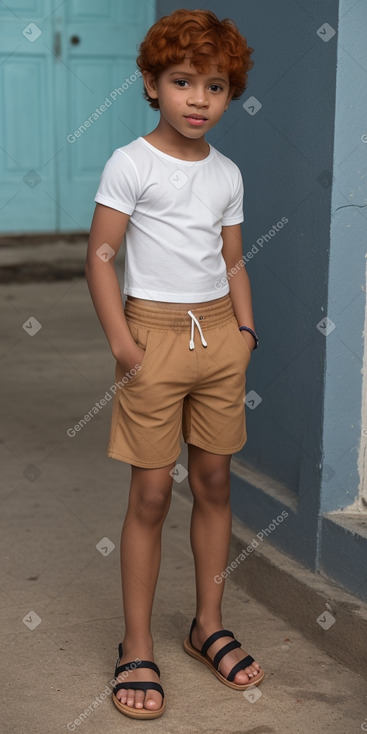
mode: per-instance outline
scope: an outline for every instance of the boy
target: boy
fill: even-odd
[[[223,585],[213,581],[227,565],[231,529],[230,490],[230,455],[241,449],[247,440],[244,409],[245,375],[253,348],[257,346],[249,279],[243,264],[241,236],[243,185],[239,168],[205,141],[205,133],[217,124],[233,98],[237,99],[245,89],[252,50],[230,19],[220,20],[210,11],[179,10],[155,23],[142,42],[137,62],[144,78],[144,95],[152,107],[160,110],[160,122],[152,132],[115,151],[105,166],[96,198],[96,206],[89,239],[86,276],[94,304],[116,362],[116,380],[121,386],[114,400],[108,456],[131,464],[129,504],[121,535],[121,567],[125,628],[115,672],[114,703],[121,712],[134,718],[156,718],[164,712],[165,700],[153,654],[151,615],[160,562],[161,530],[169,508],[175,463],[180,453],[181,428],[188,447],[188,479],[194,499],[191,526],[191,542],[195,563],[197,606],[190,633],[184,642],[185,651],[208,666],[223,683],[241,691],[262,681],[264,674],[257,662],[243,651],[231,632],[223,629],[221,615]],[[126,231],[125,293],[127,297],[124,309],[113,260]],[[98,256],[97,250],[107,243],[113,256],[106,262]]]

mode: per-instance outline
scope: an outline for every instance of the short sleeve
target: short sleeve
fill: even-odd
[[[107,162],[102,173],[98,190],[95,196],[94,201],[118,210],[129,215],[133,214],[139,195],[140,184],[138,173],[134,164],[130,157],[117,148]]]
[[[241,173],[238,167],[236,165],[233,177],[234,192],[232,198],[223,214],[222,223],[223,226],[228,226],[240,223],[244,221],[243,207],[244,187]]]

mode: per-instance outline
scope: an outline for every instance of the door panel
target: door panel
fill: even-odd
[[[50,230],[54,228],[54,214],[53,207],[44,192],[55,195],[55,165],[50,161],[54,154],[53,113],[50,99],[53,93],[52,82],[52,52],[53,35],[50,23],[42,20],[49,13],[49,4],[44,0],[23,1],[18,3],[14,2],[11,8],[0,4],[0,96],[2,103],[2,112],[0,116],[0,232]]]
[[[51,231],[81,231],[89,228],[94,206],[93,199],[104,164],[115,148],[126,144],[136,137],[149,131],[158,123],[158,117],[143,98],[143,84],[141,76],[136,75],[137,46],[155,17],[154,3],[138,0],[132,3],[127,0],[71,0],[61,4],[56,0],[24,0],[12,6],[12,11],[0,4],[0,84],[4,110],[0,124],[1,145],[0,156],[0,232]]]

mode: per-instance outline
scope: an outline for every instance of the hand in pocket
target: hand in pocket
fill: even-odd
[[[123,373],[129,373],[132,369],[136,369],[137,365],[141,366],[145,355],[145,350],[140,347],[136,344],[133,350],[128,354],[125,352],[120,356],[115,354],[115,357],[120,366]]]

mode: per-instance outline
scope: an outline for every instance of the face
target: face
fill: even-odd
[[[159,100],[161,120],[181,134],[190,139],[196,139],[204,136],[206,132],[216,125],[229,105],[232,95],[230,91],[228,72],[218,72],[217,66],[212,64],[207,74],[198,73],[187,58],[183,63],[169,67],[160,73],[157,83],[148,71],[143,74],[145,83],[148,93],[151,97]]]

